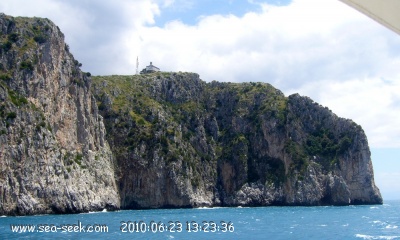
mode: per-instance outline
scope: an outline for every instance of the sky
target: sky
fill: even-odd
[[[385,200],[400,199],[400,70],[400,36],[337,0],[162,0],[71,0],[67,1],[55,0],[1,0],[0,12],[14,16],[47,17],[60,27],[75,58],[83,64],[82,70],[94,75],[135,74],[137,57],[139,60],[139,71],[151,62],[163,71],[197,72],[204,81],[247,82],[268,82],[288,95],[295,93],[310,97],[315,101],[329,108],[340,117],[349,118],[362,126],[368,137],[375,173],[375,180]]]

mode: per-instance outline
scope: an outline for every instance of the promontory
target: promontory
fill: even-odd
[[[49,213],[75,213],[101,210],[230,206],[267,206],[274,205],[297,206],[367,204],[382,204],[382,197],[374,182],[373,170],[367,138],[361,126],[351,120],[338,117],[333,112],[310,99],[297,94],[286,96],[268,83],[268,79],[244,79],[245,83],[205,82],[195,73],[158,72],[132,76],[93,76],[80,70],[81,64],[73,57],[60,29],[48,19],[16,17],[0,14],[0,215],[25,215]]]

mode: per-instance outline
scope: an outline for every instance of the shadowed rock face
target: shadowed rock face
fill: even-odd
[[[73,58],[58,27],[46,19],[32,18],[15,18],[0,14],[0,215],[19,215],[49,213],[73,213],[109,209],[216,206],[319,205],[382,204],[382,199],[375,185],[367,140],[362,128],[350,120],[340,118],[307,97],[296,95],[285,97],[280,91],[266,83],[206,83],[193,73],[157,73],[135,76],[90,77],[79,69],[80,63]]]
[[[102,119],[98,112],[96,102],[90,91],[90,80],[79,70],[79,64],[69,52],[63,35],[57,27],[47,19],[31,18],[16,18],[0,15],[1,48],[0,53],[0,110],[0,214],[16,214],[21,215],[43,213],[70,213],[119,208],[119,198],[114,176],[114,170],[112,162],[112,154],[105,139],[105,130]]]

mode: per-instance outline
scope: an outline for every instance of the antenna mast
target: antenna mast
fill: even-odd
[[[138,75],[138,71],[139,63],[138,57],[137,55],[136,68],[136,75]]]

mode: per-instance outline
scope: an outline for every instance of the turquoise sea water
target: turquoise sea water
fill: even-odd
[[[18,217],[0,217],[0,239],[400,239],[400,201],[388,201],[381,205],[368,206],[324,207],[276,207],[242,208],[182,209],[152,210],[136,210],[112,212],[104,212],[69,215],[49,215]]]

